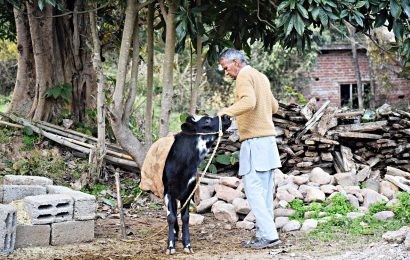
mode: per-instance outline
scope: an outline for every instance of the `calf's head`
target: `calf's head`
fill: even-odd
[[[185,133],[195,134],[196,133],[211,133],[218,132],[219,130],[219,120],[218,116],[214,117],[202,116],[195,115],[191,115],[186,118],[185,122],[181,125],[181,130]],[[225,132],[230,127],[231,123],[230,117],[226,115],[221,116],[222,127],[222,131]]]

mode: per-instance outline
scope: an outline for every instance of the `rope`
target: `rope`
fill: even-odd
[[[223,135],[222,128],[222,123],[221,116],[218,116],[219,122],[219,128],[218,132],[208,133],[197,133],[200,135],[210,134],[214,134],[217,133],[218,137],[216,145],[210,158],[205,168],[202,173],[193,190],[185,202],[178,211],[177,216],[177,217],[180,216],[181,211],[185,208],[198,188],[202,179],[205,175],[211,163],[213,158],[215,155]],[[167,226],[168,225],[164,225],[162,228],[153,234],[147,237],[141,239],[131,240],[121,239],[121,241],[129,243],[131,243],[143,241],[150,239],[156,236],[164,230]]]

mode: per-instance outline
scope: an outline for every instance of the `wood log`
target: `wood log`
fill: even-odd
[[[308,122],[306,122],[304,129],[297,135],[296,140],[299,140],[301,136],[303,136],[308,130],[314,126],[321,117],[323,114],[325,109],[330,103],[329,99],[328,101],[327,101],[323,104],[321,108],[316,111],[316,112]]]
[[[354,138],[367,139],[374,139],[376,140],[382,138],[382,136],[381,135],[373,134],[364,133],[352,132],[341,132],[336,134],[340,137]]]
[[[409,181],[403,177],[399,176],[385,175],[385,180],[389,181],[398,187],[407,192],[410,193],[410,181]]]
[[[367,123],[351,124],[346,125],[342,125],[335,127],[332,131],[332,133],[337,132],[364,132],[380,130],[381,129],[388,124],[388,121],[384,120],[385,121],[379,121]]]
[[[388,174],[394,176],[399,176],[404,177],[410,179],[410,173],[408,172],[403,171],[399,169],[389,166],[387,166],[386,170],[386,174]]]

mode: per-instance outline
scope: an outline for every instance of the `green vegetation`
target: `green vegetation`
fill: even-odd
[[[346,217],[346,213],[357,211],[351,204],[346,197],[339,193],[322,203],[312,203],[306,206],[302,200],[296,199],[289,203],[290,208],[296,210],[296,213],[289,218],[304,222],[304,212],[313,211],[309,218],[317,219],[319,223],[318,227],[308,235],[320,240],[327,241],[337,239],[341,234],[346,235],[378,235],[386,231],[399,229],[402,226],[410,224],[410,194],[405,192],[396,194],[399,202],[389,207],[386,202],[379,202],[371,205],[368,212],[363,216],[352,220]],[[378,220],[373,217],[374,213],[390,210],[396,214],[393,220]],[[320,211],[324,213],[319,215]],[[328,217],[325,219],[322,217]]]

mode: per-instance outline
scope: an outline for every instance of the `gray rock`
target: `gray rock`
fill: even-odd
[[[233,188],[237,188],[241,182],[241,180],[239,178],[235,177],[221,177],[220,180],[220,184]]]
[[[244,199],[240,198],[236,198],[232,201],[232,205],[234,206],[236,212],[240,214],[248,214],[251,210],[248,201]]]
[[[207,199],[200,202],[196,209],[197,214],[198,213],[202,213],[209,212],[213,204],[217,202],[218,200],[218,198],[217,197],[213,197],[208,199]]]
[[[404,241],[404,248],[408,251],[410,251],[410,232],[408,232]]]
[[[326,194],[331,194],[337,190],[335,186],[333,185],[328,184],[326,185],[322,185],[320,188],[321,192],[322,191]]]
[[[347,197],[352,205],[356,208],[359,208],[360,204],[359,206],[359,201],[355,196],[351,194],[347,194]]]
[[[278,208],[274,210],[274,216],[277,217],[288,217],[294,214],[296,211],[292,209],[286,209]]]
[[[313,188],[309,188],[311,189],[308,189],[306,194],[305,201],[309,203],[312,202],[321,202],[325,201],[326,197],[324,192],[319,189]]]
[[[298,230],[301,228],[301,225],[299,221],[295,220],[291,220],[282,227],[282,231],[285,232],[297,231]]]
[[[204,216],[200,215],[201,214],[190,213],[189,221],[189,225],[199,225],[203,224],[204,220]]]
[[[295,184],[300,185],[308,183],[309,179],[309,176],[307,175],[301,175],[299,176],[295,176],[293,180]]]
[[[357,185],[358,182],[356,177],[357,176],[352,173],[340,173],[332,175],[335,177],[337,184],[338,184],[342,186],[353,186]]]
[[[278,202],[278,207],[283,208],[287,208],[289,204],[287,201],[282,200]]]
[[[309,175],[309,180],[312,182],[317,183],[321,185],[328,184],[331,182],[331,178],[329,173],[325,172],[322,168],[318,167],[314,167]]]
[[[206,187],[208,186],[202,185],[199,188],[199,193],[200,201],[201,201],[211,198],[211,195],[208,188]]]
[[[295,198],[302,199],[304,198],[303,195],[297,188],[293,187],[290,187],[287,189],[289,193],[295,197]]]
[[[410,227],[406,226],[403,226],[403,227],[396,231],[391,231],[385,232],[382,236],[386,241],[396,243],[402,243],[410,231]]]
[[[380,184],[380,194],[384,195],[385,196],[391,200],[391,198],[392,200],[394,195],[398,190],[397,186],[388,181],[381,181]]]
[[[345,216],[348,218],[352,220],[356,219],[356,218],[364,216],[366,214],[363,212],[350,212]]]
[[[401,202],[397,199],[395,198],[393,199],[392,199],[388,202],[387,202],[386,206],[389,208],[394,207],[392,206],[397,205]]]
[[[388,201],[388,199],[375,191],[371,189],[366,189],[368,188],[364,189],[363,188],[362,193],[364,198],[363,202],[363,206],[369,208],[369,206],[377,202]]]
[[[236,224],[236,228],[242,229],[249,230],[253,229],[255,226],[256,225],[252,222],[246,221],[238,221]]]
[[[244,219],[244,221],[253,222],[257,221],[256,220],[256,219],[253,213],[252,214],[252,210]]]
[[[393,219],[394,217],[394,213],[391,211],[383,211],[376,213],[373,215],[376,219],[381,220],[386,220]]]
[[[309,219],[305,220],[300,230],[306,232],[310,232],[314,230],[317,226],[318,225],[318,221],[314,219]]]
[[[221,220],[225,220],[231,222],[237,222],[239,217],[238,216],[233,205],[220,201],[219,201],[212,205],[212,212],[213,212],[216,219]]]
[[[289,221],[289,218],[287,217],[278,217],[276,218],[275,219],[275,224],[277,229],[279,229],[286,225]]]
[[[300,186],[298,190],[302,193],[302,195],[306,196],[308,188],[309,189],[314,188],[319,190],[319,188],[318,187],[310,186],[304,184]]]
[[[292,195],[286,190],[278,190],[276,194],[276,196],[280,201],[282,200],[288,202],[290,202],[294,200],[295,198],[296,197]]]
[[[245,194],[239,191],[229,187],[222,185],[217,185],[215,186],[216,196],[220,199],[230,203],[236,198],[244,198],[245,196]]]

